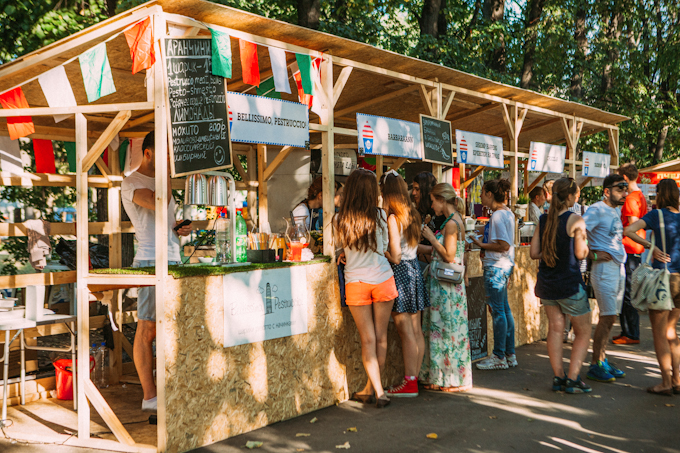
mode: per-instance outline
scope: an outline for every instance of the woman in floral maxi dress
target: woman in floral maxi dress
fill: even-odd
[[[420,379],[428,389],[455,392],[465,391],[472,388],[472,369],[469,337],[466,289],[464,284],[456,285],[439,281],[430,274],[427,282],[430,292],[431,307],[423,311],[423,331],[425,338],[425,355],[420,375]],[[433,208],[438,215],[444,215],[447,220],[436,235],[427,227],[423,227],[423,237],[433,244],[433,259],[452,263],[463,264],[465,244],[461,232],[463,221],[457,210],[458,205],[464,205],[450,184],[442,183],[436,185],[431,194]]]

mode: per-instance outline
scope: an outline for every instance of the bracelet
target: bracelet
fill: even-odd
[[[594,256],[593,260],[596,261],[597,261],[597,256],[596,252],[593,252],[593,258]]]

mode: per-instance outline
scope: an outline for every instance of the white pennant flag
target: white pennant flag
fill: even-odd
[[[13,140],[8,137],[0,136],[0,171],[16,175],[21,175],[24,173],[23,164],[21,157],[20,144],[18,140]]]
[[[38,80],[50,108],[65,107],[76,107],[77,103],[68,78],[65,71],[64,66],[58,66],[38,76]],[[54,119],[56,123],[68,118],[73,115],[54,115]]]
[[[285,50],[273,47],[269,47],[270,60],[275,84],[275,91],[280,92],[291,93],[287,67],[286,56]]]

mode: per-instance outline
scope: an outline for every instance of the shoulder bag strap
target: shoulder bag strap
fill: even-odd
[[[665,254],[666,252],[665,228],[663,213],[661,209],[659,209],[659,215],[660,231],[662,246],[662,250]],[[664,263],[666,269],[667,271],[667,263]]]

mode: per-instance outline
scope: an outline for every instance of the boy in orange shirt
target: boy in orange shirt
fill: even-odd
[[[641,264],[641,255],[644,250],[643,246],[633,241],[627,237],[623,237],[623,244],[628,257],[625,265],[626,275],[626,282],[623,305],[620,315],[621,335],[614,337],[612,341],[615,344],[640,344],[639,313],[631,304],[631,285],[632,273]],[[629,193],[621,210],[621,219],[624,228],[642,218],[647,212],[647,202],[637,184],[638,170],[633,163],[626,163],[619,168],[618,172],[628,184]],[[645,230],[640,230],[636,233],[645,238]]]

